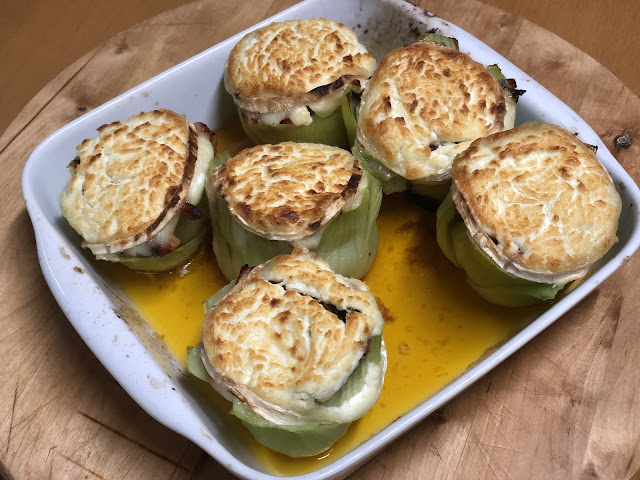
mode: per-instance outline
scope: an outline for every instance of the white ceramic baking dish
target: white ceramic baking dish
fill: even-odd
[[[61,216],[58,199],[68,180],[66,165],[75,155],[75,147],[82,139],[93,136],[100,125],[160,106],[185,114],[191,122],[202,121],[214,128],[224,125],[236,113],[231,98],[223,88],[222,71],[230,49],[247,32],[242,32],[125,93],[60,129],[39,145],[29,158],[23,173],[23,193],[35,232],[38,253],[43,274],[59,305],[85,342],[114,377],[139,405],[160,422],[196,443],[225,467],[240,477],[261,480],[281,478],[268,473],[252,454],[225,425],[222,413],[210,407],[193,393],[182,367],[124,298],[108,285],[95,270],[92,262],[78,246],[76,236]],[[458,37],[461,49],[486,65],[497,63],[507,77],[516,78],[519,87],[527,91],[518,104],[517,124],[536,119],[558,124],[579,135],[581,140],[599,147],[597,156],[610,172],[623,200],[618,243],[599,264],[596,273],[493,352],[439,392],[358,447],[332,463],[311,473],[295,477],[299,479],[342,478],[500,363],[577,303],[627,260],[640,244],[639,214],[640,192],[634,182],[610,154],[597,135],[579,116],[535,81],[497,53],[464,31],[401,0],[307,0],[253,27],[287,19],[323,17],[342,22],[353,29],[378,61],[390,50],[413,42],[419,33],[436,28],[446,35]]]

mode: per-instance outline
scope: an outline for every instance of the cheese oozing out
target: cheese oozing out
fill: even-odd
[[[278,125],[284,120],[290,120],[292,125],[299,126],[306,126],[311,124],[313,120],[312,112],[321,117],[327,117],[337,109],[340,105],[342,97],[347,89],[342,89],[327,95],[316,101],[305,105],[299,105],[283,111],[271,112],[264,113],[252,112],[242,109],[242,112],[249,118],[255,119],[259,122],[269,125]]]

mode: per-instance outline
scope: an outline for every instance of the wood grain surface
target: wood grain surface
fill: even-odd
[[[0,277],[0,462],[14,479],[219,479],[234,478],[196,446],[154,421],[129,398],[82,342],[56,304],[43,279],[38,264],[33,232],[20,192],[20,178],[27,156],[45,137],[76,117],[169,67],[296,2],[289,0],[269,0],[254,4],[223,0],[202,0],[157,16],[120,34],[76,61],[33,98],[0,139],[0,214],[5,223],[0,242],[4,255]],[[354,473],[353,479],[474,479],[631,478],[640,476],[640,344],[640,295],[640,256],[636,256],[570,312],[492,372]],[[469,31],[531,75],[580,114],[596,131],[637,183],[640,178],[640,147],[637,142],[628,150],[613,151],[612,139],[627,128],[632,136],[640,136],[640,100],[600,64],[559,38],[529,22],[473,0],[431,0],[429,10]]]
[[[0,76],[0,89],[3,107],[0,111],[0,133],[4,130],[27,102],[56,75],[76,59],[116,34],[157,13],[186,4],[191,0],[111,0],[107,2],[89,2],[85,0],[52,1],[48,0],[0,0],[0,65],[9,74]],[[640,54],[637,31],[640,20],[640,2],[636,0],[483,0],[488,4],[530,21],[560,36],[591,56],[612,72],[637,95],[640,95]]]

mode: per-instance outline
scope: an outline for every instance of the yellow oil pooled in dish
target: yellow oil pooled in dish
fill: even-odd
[[[217,266],[210,244],[202,246],[191,261],[183,270],[165,273],[146,273],[134,272],[119,264],[110,264],[102,266],[101,271],[125,294],[154,330],[164,341],[169,349],[182,364],[186,364],[186,346],[196,346],[200,341],[204,313],[203,302],[227,283]]]
[[[386,320],[383,334],[388,352],[388,366],[380,399],[368,414],[351,425],[345,436],[328,451],[315,457],[295,459],[274,452],[256,443],[249,435],[241,434],[266,470],[277,475],[298,475],[318,469],[334,461],[360,445],[459,376],[488,351],[515,333],[531,318],[540,312],[540,308],[512,309],[494,306],[481,299],[465,282],[463,272],[454,267],[442,254],[435,240],[435,214],[424,210],[415,204],[403,193],[385,197],[377,223],[380,231],[380,245],[373,267],[364,280],[378,300]],[[198,344],[204,315],[202,302],[226,283],[218,268],[208,241],[182,273],[138,274],[118,265],[111,266],[104,271],[145,317],[154,330],[161,336],[172,353],[182,362],[186,362],[186,347]],[[242,138],[232,130],[218,137],[218,152],[228,149],[235,153],[242,145]]]
[[[388,366],[380,399],[363,418],[353,423],[345,435],[330,450],[316,457],[297,459],[274,453],[258,444],[255,452],[269,471],[279,475],[298,475],[321,468],[349,452],[392,423],[396,419],[421,403],[459,376],[488,351],[518,331],[539,309],[510,309],[490,304],[479,297],[465,282],[463,272],[452,265],[441,252],[435,240],[435,214],[425,211],[413,203],[403,193],[385,197],[377,223],[380,231],[380,245],[373,267],[364,279],[379,302],[386,320],[383,334],[388,354]]]

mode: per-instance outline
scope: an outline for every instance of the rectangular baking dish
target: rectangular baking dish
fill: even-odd
[[[247,448],[226,428],[220,412],[198,397],[186,377],[183,369],[132,306],[96,272],[92,262],[77,244],[75,235],[62,217],[58,204],[60,194],[69,179],[65,166],[75,155],[75,147],[82,139],[94,136],[97,126],[162,106],[185,114],[191,122],[202,121],[214,129],[226,125],[236,114],[232,99],[224,90],[222,74],[228,52],[247,31],[269,23],[289,19],[323,17],[342,22],[354,30],[378,61],[390,50],[415,42],[417,34],[436,28],[443,34],[458,38],[461,50],[485,65],[497,63],[508,78],[515,78],[519,86],[527,91],[518,104],[517,124],[533,120],[542,120],[559,125],[577,134],[584,142],[598,146],[598,158],[610,172],[623,201],[618,242],[601,262],[590,278],[450,384],[361,445],[332,463],[311,473],[289,478],[308,479],[342,478],[503,361],[576,304],[626,261],[640,244],[640,233],[637,206],[640,202],[640,192],[634,182],[608,151],[594,131],[573,111],[530,77],[497,53],[461,29],[401,0],[306,0],[201,53],[102,105],[54,133],[35,149],[24,167],[22,184],[25,201],[34,227],[39,258],[43,274],[55,298],[73,326],[101,362],[136,402],[161,423],[193,441],[238,477],[260,480],[282,478],[268,473]]]

